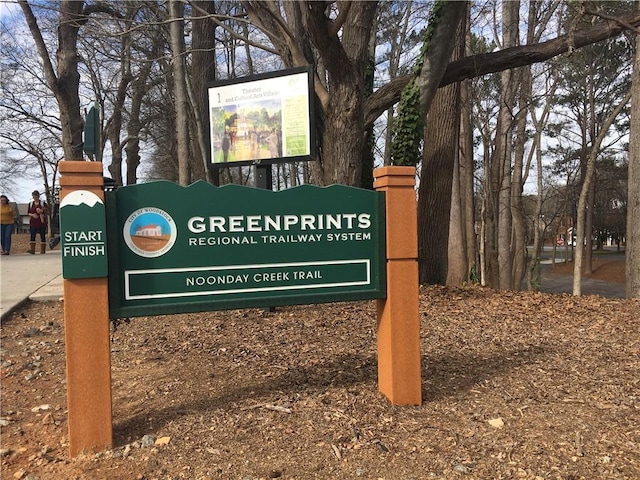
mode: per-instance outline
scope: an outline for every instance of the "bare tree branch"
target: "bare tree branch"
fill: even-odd
[[[333,36],[337,34],[342,27],[347,17],[352,5],[352,1],[346,1],[344,2],[339,2],[339,6],[340,8],[338,16],[329,26],[329,35]]]
[[[440,87],[456,82],[485,75],[544,61],[567,52],[572,48],[577,49],[614,37],[631,28],[635,31],[640,27],[640,10],[618,17],[615,21],[611,20],[578,30],[569,35],[563,35],[548,41],[531,45],[518,46],[486,54],[481,54],[467,57],[449,64],[440,83]],[[365,124],[370,125],[385,111],[399,100],[403,88],[413,76],[407,75],[393,80],[367,98],[365,106]]]

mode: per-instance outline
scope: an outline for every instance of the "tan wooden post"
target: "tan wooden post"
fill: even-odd
[[[112,446],[112,411],[110,345],[108,307],[108,278],[88,278],[86,279],[67,279],[63,280],[68,415],[69,451],[72,457],[84,451],[99,451]],[[104,202],[102,162],[62,161],[59,164],[61,192],[61,200],[70,193],[77,190],[86,190],[96,194]]]
[[[377,322],[378,376],[379,389],[394,405],[418,405],[422,403],[421,387],[419,295],[417,232],[417,208],[415,186],[415,167],[388,166],[374,170],[374,186],[376,190],[386,192],[386,245],[387,267],[387,298],[378,300],[377,306],[378,316]]]

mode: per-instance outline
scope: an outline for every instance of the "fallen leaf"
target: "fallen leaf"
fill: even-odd
[[[50,405],[48,404],[43,404],[32,408],[31,411],[35,413],[37,412],[49,410],[50,409]]]
[[[268,404],[264,405],[264,408],[274,411],[290,414],[292,413],[292,410],[286,407],[284,407],[276,405],[275,405]]]
[[[338,447],[337,446],[332,444],[331,446],[334,454],[339,461],[342,457],[342,456]]]
[[[502,420],[503,419],[499,417],[497,418],[496,418],[488,420],[489,425],[496,428],[502,428],[504,425],[504,421]]]

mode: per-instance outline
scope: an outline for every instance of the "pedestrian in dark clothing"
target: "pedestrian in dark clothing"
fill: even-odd
[[[29,203],[28,212],[30,219],[30,244],[28,253],[35,254],[36,246],[36,236],[40,235],[40,253],[42,254],[46,253],[46,239],[47,223],[48,207],[46,202],[41,202],[40,198],[40,194],[37,190],[32,193],[32,202]]]

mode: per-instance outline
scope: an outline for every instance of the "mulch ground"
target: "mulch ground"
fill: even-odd
[[[423,287],[420,298],[423,404],[418,407],[394,407],[377,391],[375,302],[360,302],[278,308],[273,314],[257,309],[136,318],[112,332],[112,373],[114,428],[114,449],[69,459],[67,453],[67,414],[64,379],[64,334],[62,304],[58,302],[28,304],[3,321],[1,332],[1,478],[56,480],[83,479],[406,479],[640,479],[640,300],[613,300],[600,297],[503,292],[475,287],[463,288]]]

